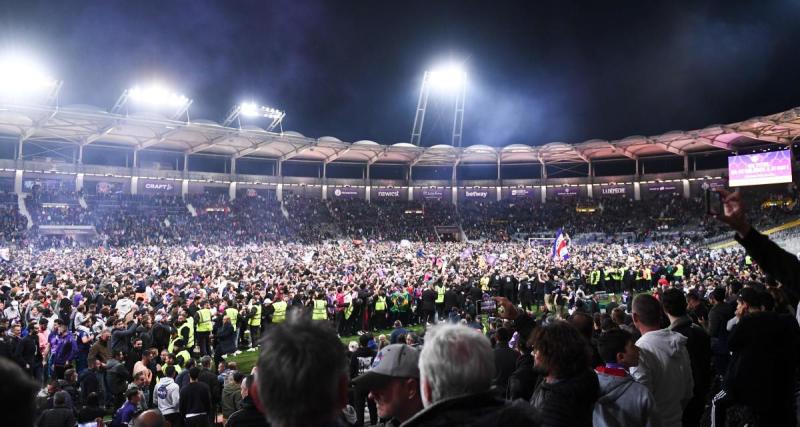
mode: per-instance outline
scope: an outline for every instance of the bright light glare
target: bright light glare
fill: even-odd
[[[241,114],[247,117],[256,117],[261,115],[258,105],[252,102],[246,102],[241,104],[240,109]]]
[[[274,119],[282,117],[284,113],[278,109],[261,106],[253,102],[245,102],[240,105],[240,114],[246,117],[263,117],[267,118]]]
[[[128,94],[131,99],[135,101],[156,106],[167,106],[177,108],[182,107],[189,103],[189,99],[183,95],[177,94],[169,90],[162,86],[156,85],[152,85],[144,88],[137,86],[134,87],[129,90]]]
[[[0,94],[5,95],[17,96],[41,94],[57,85],[57,81],[49,76],[41,65],[36,61],[28,57],[17,55],[7,55],[0,58]]]
[[[435,88],[450,90],[454,90],[460,88],[466,84],[466,72],[463,67],[455,63],[451,63],[428,72],[428,82]]]

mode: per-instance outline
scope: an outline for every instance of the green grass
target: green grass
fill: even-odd
[[[257,349],[252,351],[244,351],[238,355],[230,356],[224,360],[229,361],[237,362],[237,366],[240,372],[244,372],[249,373],[252,368],[258,359],[259,352]],[[351,341],[358,341],[359,336],[357,335],[351,336],[341,337],[342,343],[346,345]],[[412,332],[419,333],[423,330],[423,326],[419,325],[405,327]],[[376,337],[381,334],[390,335],[393,329],[388,329],[372,333]]]
[[[255,350],[251,351],[245,351],[237,355],[228,357],[226,360],[236,362],[240,371],[243,372],[249,372],[255,364],[259,354],[259,350]],[[342,343],[346,345],[351,341],[355,341],[358,342],[359,335],[341,337]],[[407,326],[406,329],[419,334],[423,329],[423,325]],[[393,329],[386,329],[372,334],[376,337],[381,334],[390,335]],[[608,296],[600,298],[600,304],[601,308],[604,308],[608,301]],[[532,313],[537,316],[541,314],[538,307],[534,305]]]

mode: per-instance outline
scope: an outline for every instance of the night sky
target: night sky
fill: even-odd
[[[331,135],[346,141],[370,139],[383,143],[408,142],[423,71],[446,59],[463,62],[469,73],[463,145],[543,144],[552,141],[579,142],[593,138],[613,139],[638,134],[647,135],[736,121],[800,106],[800,2],[790,0],[749,2],[535,1],[506,2],[380,1],[153,1],[42,2],[5,0],[0,8],[0,48],[36,53],[64,83],[61,104],[93,104],[109,109],[124,88],[155,79],[169,83],[193,99],[192,117],[221,121],[232,105],[249,98],[286,110],[285,130],[295,130],[312,137]],[[452,98],[432,97],[422,145],[447,142],[452,124]]]

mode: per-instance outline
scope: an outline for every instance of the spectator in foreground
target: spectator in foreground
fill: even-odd
[[[729,368],[724,380],[723,389],[713,400],[713,415],[718,425],[724,425],[727,408],[737,405],[744,407],[744,412],[747,419],[753,418],[758,425],[773,426],[794,426],[797,422],[794,395],[795,380],[800,356],[800,328],[794,318],[789,315],[764,310],[764,299],[770,297],[764,292],[746,286],[740,293],[736,315],[740,319],[729,335],[729,345],[732,355]]]
[[[505,397],[507,394],[509,377],[515,370],[519,353],[509,347],[509,341],[511,340],[512,334],[510,330],[506,328],[499,328],[496,333],[497,343],[493,351],[495,362],[495,377],[493,381],[494,385],[501,396]]]
[[[664,427],[681,427],[683,412],[692,396],[694,386],[689,355],[686,346],[687,339],[682,334],[661,328],[662,312],[661,304],[652,295],[640,294],[634,300],[632,305],[633,321],[638,330],[642,333],[642,337],[637,340],[636,345],[640,350],[639,365],[631,368],[631,373],[636,380],[648,387],[653,395]]]
[[[174,366],[167,366],[164,371],[165,377],[160,379],[155,388],[154,402],[167,421],[174,426],[182,426],[182,421],[179,409],[180,393],[178,384],[174,380],[176,376],[176,371]]]
[[[597,427],[616,426],[637,426],[656,427],[661,425],[661,420],[656,412],[654,399],[647,387],[635,381],[628,372],[629,369],[638,365],[639,357],[639,351],[635,344],[635,338],[628,332],[621,329],[613,329],[602,334],[598,339],[598,348],[600,355],[604,361],[604,365],[596,368],[598,378],[600,386],[600,396],[594,409],[593,418],[593,426]]]
[[[691,363],[692,375],[694,383],[693,396],[683,413],[683,427],[699,426],[704,410],[710,389],[711,371],[711,346],[710,337],[702,327],[694,323],[688,314],[688,303],[684,292],[678,289],[672,288],[663,292],[661,300],[664,312],[669,319],[670,325],[668,329],[679,333],[687,338],[687,349]]]
[[[133,427],[166,427],[168,424],[164,416],[157,410],[152,409],[143,412],[136,417],[133,424]],[[174,424],[170,427],[176,427]]]
[[[371,368],[377,352],[368,346],[372,338],[371,334],[364,334],[359,337],[359,342],[358,347],[350,357],[350,378],[355,378],[366,372]],[[368,390],[365,390],[356,388],[353,392],[353,397],[352,404],[356,412],[357,422],[358,426],[364,426],[364,407],[368,407],[370,418],[374,420],[377,416],[377,409],[374,401],[368,397]]]
[[[727,343],[728,332],[726,326],[728,321],[734,316],[735,308],[725,301],[726,291],[721,287],[717,287],[711,292],[710,300],[712,307],[709,313],[708,324],[707,329],[710,337],[712,356],[712,364],[715,376],[720,377],[726,372],[730,356]]]
[[[240,392],[241,400],[241,408],[232,414],[227,421],[226,427],[269,427],[264,414],[257,408],[253,399],[250,395],[250,387],[254,387],[254,379],[253,375],[249,375],[241,380]],[[234,375],[242,375],[238,373]]]
[[[211,392],[209,388],[205,383],[198,381],[200,374],[200,368],[196,367],[189,368],[189,384],[184,387],[180,390],[180,397],[179,406],[181,415],[184,419],[186,427],[210,427],[214,413],[211,401]]]
[[[558,320],[534,330],[530,344],[533,349],[534,365],[546,374],[534,392],[530,401],[540,414],[543,425],[574,426],[592,426],[592,414],[599,392],[599,385],[597,377],[590,367],[592,352],[587,341],[573,325],[565,321]]]
[[[122,427],[127,426],[129,422],[133,419],[138,407],[141,397],[139,390],[135,389],[130,389],[126,391],[126,402],[116,411],[111,424],[112,427]]]
[[[70,407],[67,406],[68,394],[66,391],[59,391],[55,393],[53,401],[54,405],[53,408],[45,410],[40,417],[37,423],[37,427],[49,427],[72,426],[76,423],[73,411]]]
[[[260,400],[268,421],[273,427],[316,427],[336,425],[342,410],[346,405],[349,380],[347,359],[344,348],[335,331],[323,322],[312,322],[298,319],[285,322],[267,329],[261,341],[261,353],[257,365],[256,381]]]
[[[78,410],[77,420],[78,424],[83,424],[92,422],[99,418],[103,418],[105,415],[105,410],[99,406],[99,395],[93,392],[88,394],[87,398],[85,400],[85,405]]]
[[[495,426],[538,425],[529,406],[525,404],[512,404],[496,396],[490,389],[494,375],[494,360],[489,340],[482,334],[462,325],[452,325],[444,324],[431,329],[426,336],[426,343],[420,355],[419,365],[421,398],[425,408],[402,425],[409,427],[422,426]]]
[[[229,419],[233,413],[239,410],[241,405],[241,401],[244,397],[246,391],[243,387],[242,382],[244,378],[244,373],[236,372],[227,378],[222,393],[221,404],[222,414],[224,419]]]
[[[372,368],[353,380],[355,387],[362,392],[368,392],[377,405],[377,413],[381,420],[386,420],[385,426],[398,426],[423,409],[420,393],[419,380],[419,351],[405,344],[393,344],[381,349]]]

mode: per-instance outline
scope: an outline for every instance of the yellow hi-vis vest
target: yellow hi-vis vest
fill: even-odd
[[[197,311],[198,316],[197,333],[207,332],[212,332],[212,325],[211,316],[212,318],[211,310],[204,308]]]
[[[598,270],[592,270],[590,274],[590,283],[593,287],[594,286],[598,285],[600,278],[600,271]]]
[[[169,342],[168,345],[167,349],[169,353],[175,354],[175,344],[179,339],[184,340],[184,344],[186,344],[186,342],[184,338],[180,335],[180,328],[178,334],[178,335]],[[186,345],[184,345],[184,348],[186,348]]]
[[[176,366],[181,366],[181,368],[183,368],[189,360],[191,357],[188,351],[184,349],[176,354]],[[180,357],[183,359],[183,362],[179,364],[177,358]]]
[[[652,277],[652,271],[649,269],[651,268],[645,268],[643,271],[643,278],[647,281],[651,281]]]
[[[190,316],[182,326],[178,328],[178,335],[183,338],[183,334],[182,330],[187,330],[186,344],[185,348],[190,349],[194,348],[194,320]]]
[[[236,331],[238,322],[238,310],[234,308],[226,308],[225,313],[230,319],[233,330]]]
[[[752,265],[752,258],[748,255],[746,255],[745,258],[745,265],[749,266]]]
[[[313,303],[312,320],[327,320],[327,302],[323,300],[314,300]]]
[[[445,286],[437,286],[436,288],[437,296],[435,302],[435,303],[439,304],[444,303],[445,290]]]
[[[385,311],[386,309],[386,297],[384,296],[378,296],[375,305],[375,311]]]
[[[286,319],[287,303],[283,301],[279,301],[274,303],[273,304],[274,312],[272,320],[273,323],[283,323]]]
[[[258,305],[255,305],[256,310],[256,314],[251,318],[249,320],[249,326],[253,327],[257,327],[261,325],[261,320],[262,308],[260,304],[256,304]]]
[[[678,277],[682,278],[684,275],[684,269],[683,265],[679,263],[675,266],[676,268],[675,272],[673,274],[674,277]]]
[[[344,312],[344,316],[347,321],[351,316],[353,311],[353,307],[352,303],[349,305],[348,305]]]

